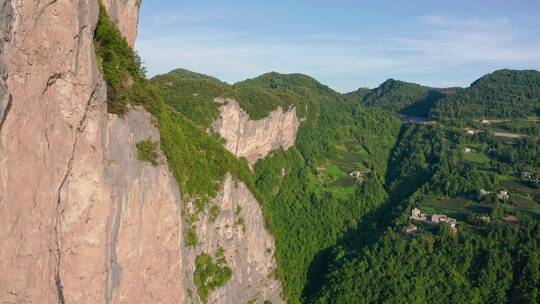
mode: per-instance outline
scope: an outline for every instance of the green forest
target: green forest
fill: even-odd
[[[261,205],[267,228],[276,241],[277,276],[284,286],[284,299],[290,303],[538,303],[540,299],[540,190],[540,127],[538,118],[540,102],[540,72],[501,70],[481,78],[466,89],[439,89],[393,80],[386,81],[380,87],[341,94],[305,75],[270,73],[231,85],[212,77],[180,69],[148,80],[136,53],[130,48],[102,9],[96,33],[95,45],[107,86],[109,112],[122,116],[133,106],[142,105],[154,116],[161,135],[159,143],[144,141],[137,144],[139,159],[155,164],[158,145],[178,183],[184,200],[195,200],[198,213],[209,207],[207,201],[216,194],[227,172],[246,184]],[[252,119],[261,119],[277,108],[295,107],[302,120],[295,145],[286,151],[277,149],[250,169],[245,159],[237,159],[223,147],[223,139],[207,130],[219,113],[216,97],[235,98]],[[203,254],[197,257],[195,277],[199,297],[205,301],[209,293],[234,276],[223,257]],[[409,219],[413,206],[430,213],[446,214],[458,220],[457,233],[444,223],[435,226]],[[188,245],[198,244],[191,227],[184,235]],[[361,182],[354,181],[348,174],[357,169],[366,176]],[[196,214],[184,214],[188,223],[197,222]],[[412,225],[416,227],[415,233],[406,233],[403,228]],[[504,189],[511,194],[502,199],[497,196]],[[404,117],[425,117],[419,122]]]

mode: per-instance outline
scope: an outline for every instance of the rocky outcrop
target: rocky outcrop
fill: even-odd
[[[218,197],[211,201],[222,210],[213,222],[206,212],[197,224],[197,232],[202,243],[198,248],[184,246],[180,191],[162,156],[157,166],[138,160],[136,144],[144,139],[159,140],[159,133],[150,115],[141,109],[132,109],[123,118],[107,113],[107,91],[97,62],[93,45],[93,34],[98,18],[98,0],[52,1],[0,1],[0,177],[0,274],[0,303],[183,303],[190,301],[188,289],[196,294],[192,281],[195,256],[203,251],[214,255],[218,246],[224,248],[228,264],[234,271],[230,281],[210,295],[210,303],[236,303],[268,300],[280,304],[281,285],[271,276],[276,266],[273,258],[274,242],[266,232],[260,207],[248,189],[228,176]],[[135,39],[139,0],[109,0],[103,2],[132,46]],[[281,129],[265,134],[276,139],[263,147],[291,146],[291,135]],[[272,113],[273,121],[281,121],[279,129],[296,128],[294,109],[284,113]],[[266,128],[264,124],[241,131],[258,140],[258,128]],[[239,145],[245,152],[251,145],[247,142]],[[268,128],[277,128],[268,120]]]
[[[179,214],[179,191],[166,165],[153,166],[137,160],[135,143],[142,138],[158,138],[157,130],[150,121],[149,115],[138,110],[132,111],[123,119],[107,114],[106,91],[96,60],[93,45],[93,32],[98,19],[98,0],[64,1],[0,1],[3,40],[1,97],[2,125],[0,132],[0,237],[3,245],[0,252],[0,303],[179,303],[183,302],[181,259],[181,218]],[[124,33],[129,39],[137,31],[134,27]],[[130,2],[119,1],[117,7]]]
[[[116,24],[130,45],[133,47],[137,36],[137,32],[139,16],[139,11],[142,0],[102,0],[102,2],[106,8],[109,15]]]
[[[294,107],[284,112],[281,106],[271,112],[269,116],[260,120],[250,120],[248,113],[242,109],[236,100],[230,99],[218,98],[214,101],[220,104],[220,118],[213,123],[212,127],[220,136],[226,140],[225,148],[238,157],[245,157],[250,165],[253,166],[257,160],[263,158],[272,151],[281,148],[285,150],[294,145],[300,122],[296,114],[296,110]]]
[[[185,264],[186,274],[190,277],[186,282],[186,290],[193,290],[193,296],[187,299],[187,303],[199,303],[192,277],[195,270],[195,258],[202,253],[206,253],[214,257],[219,247],[223,248],[227,264],[232,270],[232,278],[223,286],[212,292],[209,296],[208,303],[222,304],[227,303],[263,303],[266,299],[275,304],[284,302],[280,297],[282,289],[280,282],[276,280],[274,273],[276,263],[274,258],[275,246],[274,241],[265,229],[264,220],[260,206],[248,188],[244,184],[233,179],[228,173],[218,196],[211,201],[210,205],[220,211],[214,219],[209,211],[211,207],[198,216],[199,220],[196,225],[197,234],[200,244],[194,247],[185,248]]]
[[[164,156],[160,156],[160,165],[153,167],[150,163],[137,160],[136,144],[143,140],[159,141],[159,132],[152,122],[151,115],[141,109],[129,112],[123,120],[115,115],[109,115],[105,148],[106,156],[105,183],[111,186],[115,206],[111,206],[112,211],[107,218],[107,274],[105,289],[107,302],[118,303],[182,303],[184,295],[180,285],[183,278],[181,263],[181,228],[180,195],[176,182],[168,170]]]

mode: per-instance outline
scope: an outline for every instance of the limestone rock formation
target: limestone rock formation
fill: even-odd
[[[227,303],[263,303],[266,299],[275,304],[284,302],[280,296],[282,288],[280,282],[275,279],[274,271],[277,267],[274,257],[275,246],[274,241],[265,229],[263,215],[259,204],[246,186],[241,182],[235,181],[231,175],[227,174],[223,185],[218,196],[211,201],[210,205],[216,206],[219,211],[218,215],[213,219],[208,207],[204,214],[200,214],[196,227],[197,234],[200,244],[194,247],[186,247],[185,252],[186,273],[190,276],[186,282],[186,288],[196,291],[192,278],[195,268],[195,258],[203,252],[214,257],[219,246],[224,249],[227,266],[231,268],[233,274],[230,281],[209,295],[208,303],[222,304]],[[200,303],[194,295],[193,299],[188,298],[186,303]]]
[[[181,303],[185,295],[181,289],[182,273],[181,240],[182,236],[181,229],[180,195],[177,184],[168,169],[165,158],[161,154],[159,164],[154,168],[150,163],[137,160],[136,143],[146,139],[159,142],[159,132],[152,122],[151,115],[140,109],[130,111],[123,119],[109,113],[105,145],[106,157],[105,184],[111,186],[112,202],[116,206],[110,206],[111,213],[107,217],[106,229],[107,243],[106,249],[108,261],[105,294],[107,302],[118,303]]]
[[[281,148],[285,150],[294,145],[300,122],[296,114],[296,109],[292,108],[286,111],[279,107],[275,110],[271,112],[269,116],[260,120],[250,120],[248,113],[242,109],[236,100],[230,99],[218,98],[214,101],[220,104],[220,118],[212,124],[213,130],[226,140],[225,148],[238,157],[245,157],[250,165],[253,166],[257,160],[263,158],[272,151]]]
[[[142,0],[101,0],[106,8],[109,15],[112,19],[117,25],[120,30],[123,34],[129,44],[133,47],[137,36],[138,23],[139,19],[139,11]]]
[[[62,1],[1,1],[2,77],[0,100],[2,119],[0,135],[0,237],[3,245],[0,252],[0,303],[165,303],[182,302],[180,242],[179,190],[166,165],[152,166],[137,160],[135,143],[142,138],[157,138],[158,134],[146,115],[136,110],[123,119],[107,114],[105,85],[97,65],[93,45],[93,34],[98,18],[98,0]],[[133,40],[137,29],[132,26],[124,35]],[[110,1],[112,7],[122,7],[127,1]],[[121,21],[127,27],[134,23]]]
[[[219,244],[225,251],[234,275],[230,282],[210,295],[211,302],[237,304],[239,299],[280,302],[281,285],[270,276],[276,266],[273,258],[274,242],[264,229],[264,222],[259,205],[243,184],[236,186],[231,177],[224,182],[223,191],[213,202],[221,206],[222,212],[211,226],[206,217],[198,224],[200,237],[205,240],[201,248],[191,249],[184,245],[180,192],[163,156],[157,166],[138,160],[136,144],[144,139],[159,140],[159,132],[148,113],[141,109],[134,108],[122,118],[107,113],[107,92],[94,51],[93,36],[98,19],[98,0],[50,1],[0,1],[0,170],[0,303],[184,303],[188,299],[187,288],[192,285],[194,250],[213,251]],[[104,0],[104,4],[131,46],[136,38],[139,0]],[[232,211],[237,205],[241,206],[247,232],[235,230],[230,226],[235,219]],[[292,144],[290,138],[279,141],[283,147]],[[287,112],[275,115],[286,121]]]

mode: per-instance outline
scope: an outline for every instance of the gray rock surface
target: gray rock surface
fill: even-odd
[[[48,1],[0,1],[0,73],[0,241],[0,303],[186,303],[188,285],[193,291],[194,256],[204,250],[213,254],[218,245],[224,247],[233,275],[232,281],[211,294],[211,303],[239,303],[253,299],[259,302],[268,299],[280,304],[281,285],[270,275],[275,268],[273,241],[264,228],[260,207],[246,187],[228,177],[219,196],[213,200],[223,211],[212,224],[207,217],[202,218],[197,229],[203,243],[200,248],[191,249],[183,245],[183,230],[185,225],[182,221],[180,191],[162,156],[158,166],[137,159],[136,143],[144,139],[159,140],[159,134],[149,114],[140,109],[133,109],[123,118],[107,113],[106,89],[93,47],[93,33],[98,20],[98,0]],[[138,0],[109,0],[104,2],[126,38],[133,44],[137,28]],[[237,216],[232,210],[241,205],[246,231],[234,226]]]
[[[135,144],[141,138],[157,138],[157,130],[149,119],[149,115],[139,110],[132,111],[123,119],[107,114],[106,92],[93,47],[93,34],[98,18],[98,2],[94,0],[62,1],[0,1],[2,32],[8,31],[3,47],[2,58],[6,73],[2,81],[2,112],[6,113],[0,133],[0,235],[3,245],[0,249],[0,273],[7,274],[0,277],[0,303],[183,303],[181,264],[181,224],[179,191],[165,164],[154,167],[137,159]],[[6,8],[6,3],[13,3],[12,15]],[[12,101],[9,112],[5,95]]]
[[[219,246],[224,249],[227,264],[232,270],[232,277],[230,281],[210,294],[208,303],[224,304],[229,303],[263,303],[266,299],[275,304],[284,303],[281,298],[282,288],[280,283],[275,277],[276,262],[274,258],[275,246],[274,240],[265,229],[264,220],[259,204],[246,186],[242,182],[238,182],[228,173],[218,196],[211,201],[210,205],[219,207],[219,215],[213,220],[208,208],[204,213],[198,215],[199,219],[196,226],[197,234],[200,244],[195,247],[185,247],[185,274],[187,278],[185,288],[193,290],[193,299],[188,298],[186,303],[199,303],[192,277],[195,270],[195,258],[202,253],[207,253],[214,257]],[[190,212],[194,212],[193,205]]]
[[[212,124],[212,129],[226,140],[225,148],[238,157],[245,157],[250,165],[253,166],[257,160],[265,157],[272,151],[281,148],[285,150],[294,145],[300,122],[296,114],[296,110],[294,107],[285,111],[280,107],[271,112],[269,116],[260,120],[251,120],[247,112],[241,108],[237,101],[233,99],[216,98],[215,102],[220,104],[220,114],[219,119]]]

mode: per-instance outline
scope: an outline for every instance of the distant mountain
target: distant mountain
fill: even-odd
[[[437,89],[428,87],[417,84],[392,79],[388,79],[378,87],[371,90],[364,88],[360,88],[359,90],[346,94],[346,96],[363,103],[369,107],[378,107],[387,109],[393,112],[409,116],[428,116],[433,104],[437,101],[445,97],[447,93],[453,92],[455,90]]]
[[[535,115],[540,115],[540,72],[533,70],[526,70],[522,71],[512,70],[499,70],[483,77],[474,82],[470,87],[455,94],[449,96],[436,104],[433,110],[433,116],[440,119],[464,119],[499,118],[523,117]]]

